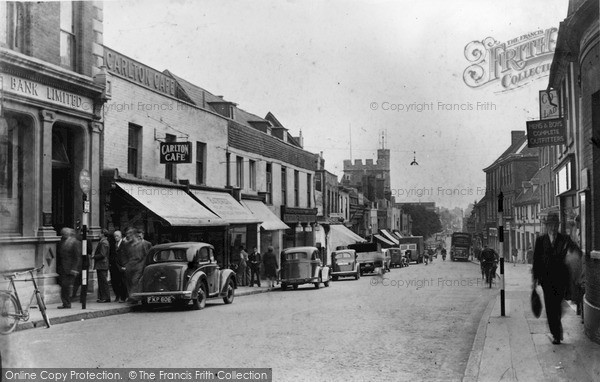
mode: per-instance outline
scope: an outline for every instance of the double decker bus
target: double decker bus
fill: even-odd
[[[451,237],[451,245],[450,258],[452,261],[459,260],[463,260],[467,261],[469,257],[471,248],[472,242],[471,234],[462,232],[454,232]]]

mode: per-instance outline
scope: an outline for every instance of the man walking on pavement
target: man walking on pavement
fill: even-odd
[[[74,230],[70,228],[63,228],[61,231],[62,238],[58,250],[58,257],[60,261],[60,267],[59,272],[61,284],[61,295],[62,305],[57,308],[61,309],[71,309],[71,296],[75,279],[79,273],[81,266],[81,242],[75,238],[76,234]]]
[[[125,302],[128,296],[127,291],[125,273],[125,264],[127,263],[126,254],[126,244],[122,237],[121,231],[117,230],[113,233],[114,239],[114,246],[111,252],[110,262],[111,272],[111,281],[113,289],[115,293],[115,301]]]
[[[248,257],[251,272],[250,281],[251,288],[254,284],[254,279],[256,275],[256,282],[258,287],[261,287],[260,280],[260,265],[262,261],[261,254],[257,251],[257,247],[254,247],[252,253]]]
[[[533,283],[532,287],[535,288],[537,284],[541,285],[543,290],[545,306],[549,329],[553,337],[552,344],[560,344],[563,339],[563,332],[561,320],[562,313],[562,309],[561,305],[566,293],[569,280],[569,274],[567,266],[565,262],[566,255],[569,250],[579,251],[577,245],[571,240],[569,236],[558,233],[559,221],[558,215],[554,213],[550,213],[547,217],[545,224],[546,226],[546,233],[536,239],[534,250],[532,271]]]

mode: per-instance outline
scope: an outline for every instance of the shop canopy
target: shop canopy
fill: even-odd
[[[381,235],[390,241],[395,245],[398,246],[399,244],[399,240],[393,235],[388,231],[385,229],[380,229],[380,233],[383,234]]]
[[[230,224],[255,224],[263,222],[259,217],[255,215],[247,208],[234,199],[230,194],[224,192],[220,192],[200,190],[190,190],[191,193],[205,206],[218,216],[226,221]]]
[[[267,231],[280,230],[285,230],[291,228],[278,218],[263,202],[255,200],[242,200],[241,203],[247,207],[258,219],[262,221],[261,228]]]
[[[328,241],[328,245],[331,250],[336,250],[337,247],[344,246],[360,242],[365,242],[366,240],[355,233],[343,225],[339,224],[331,224],[330,227],[329,237]]]
[[[395,244],[391,241],[385,238],[381,235],[377,234],[375,234],[372,236],[380,242],[381,243],[390,246],[394,246]]]
[[[227,222],[205,208],[195,200],[183,189],[121,182],[116,182],[116,185],[136,200],[146,208],[173,226],[218,226],[227,225]]]

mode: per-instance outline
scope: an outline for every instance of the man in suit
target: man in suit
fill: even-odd
[[[533,289],[538,283],[542,286],[544,297],[544,301],[549,328],[553,338],[553,344],[560,344],[563,338],[563,332],[561,320],[562,312],[562,301],[565,296],[569,282],[569,275],[567,266],[565,260],[566,255],[569,250],[574,250],[579,251],[578,247],[569,237],[558,232],[559,222],[558,214],[550,213],[546,219],[546,233],[536,239],[534,248],[532,272],[533,282]]]
[[[100,240],[95,249],[93,258],[94,260],[94,269],[96,270],[98,282],[98,298],[97,302],[102,303],[109,302],[111,301],[108,281],[109,259],[110,246],[108,240],[109,233],[107,229],[102,229],[100,235]]]
[[[81,268],[81,242],[77,240],[75,230],[66,227],[61,230],[62,238],[58,248],[58,255],[61,265],[59,271],[58,269],[61,282],[61,295],[62,305],[57,308],[61,309],[71,309],[71,295],[73,292],[73,288],[74,282]]]
[[[128,260],[127,255],[126,243],[122,236],[122,232],[118,230],[114,232],[115,245],[114,250],[114,267],[116,271],[112,281],[117,301],[124,302],[127,300],[128,296],[127,286],[125,272],[125,267]]]

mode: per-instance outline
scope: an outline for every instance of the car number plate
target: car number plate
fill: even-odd
[[[337,265],[342,266],[349,265],[349,263],[345,262],[338,262]]]
[[[172,303],[173,301],[173,296],[151,296],[147,298],[147,302],[150,303]]]

